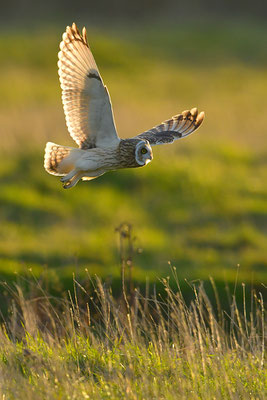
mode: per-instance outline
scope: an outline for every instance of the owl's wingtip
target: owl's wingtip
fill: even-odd
[[[199,126],[200,126],[200,123],[201,125],[205,117],[205,112],[203,111],[199,113],[196,118],[196,125]]]

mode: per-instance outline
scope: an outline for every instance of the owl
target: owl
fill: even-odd
[[[145,166],[153,159],[152,146],[162,144],[171,143],[192,133],[201,125],[204,117],[204,112],[199,113],[196,107],[176,115],[151,129],[129,139],[120,139],[116,131],[111,102],[108,90],[104,84],[87,41],[85,27],[80,34],[75,23],[71,27],[67,27],[63,35],[58,56],[58,70],[62,93],[62,99],[66,122],[70,134],[80,148],[67,147],[50,142],[46,143],[44,162],[44,168],[48,173],[62,177],[63,188],[73,188],[79,180],[92,180],[109,171],[125,168],[136,168]]]

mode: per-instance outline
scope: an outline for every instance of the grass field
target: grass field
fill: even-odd
[[[65,191],[57,178],[48,175],[43,168],[43,150],[47,140],[67,145],[73,145],[65,126],[56,67],[58,45],[64,25],[38,30],[2,31],[0,37],[0,116],[1,136],[0,159],[0,279],[3,283],[0,290],[1,311],[0,392],[1,399],[178,399],[264,399],[266,394],[265,339],[267,329],[263,300],[266,295],[267,267],[266,235],[267,231],[267,158],[266,143],[267,75],[266,26],[249,23],[193,23],[189,26],[155,25],[149,27],[106,29],[88,27],[88,38],[100,70],[111,94],[118,131],[121,137],[133,136],[186,109],[196,106],[207,114],[203,125],[196,134],[173,145],[153,148],[154,161],[145,168],[110,173],[89,183],[80,183],[73,189]],[[133,280],[140,293],[135,291],[128,308],[121,296],[121,259],[132,255],[119,246],[128,242],[115,230],[123,223],[132,224]],[[97,274],[106,284],[94,280],[88,285],[88,275]],[[182,292],[173,277],[170,265],[175,266]],[[167,276],[171,278],[162,285],[157,278]],[[82,286],[72,284],[73,273]]]
[[[266,37],[266,28],[249,24],[243,25],[214,26],[206,24],[192,28],[171,26],[161,31],[158,27],[107,32],[89,28],[88,38],[112,98],[117,125],[120,136],[132,136],[185,109],[195,106],[206,111],[206,120],[197,134],[173,145],[154,148],[154,162],[143,169],[110,173],[90,183],[80,183],[74,190],[64,191],[57,179],[46,174],[43,168],[43,149],[47,140],[72,145],[65,126],[56,67],[58,44],[63,27],[35,32],[2,32],[0,41],[1,95],[0,101],[1,147],[0,177],[1,181],[0,202],[0,272],[5,279],[13,279],[15,271],[23,275],[29,267],[38,275],[47,267],[54,281],[69,277],[74,269],[82,277],[86,268],[102,277],[119,276],[116,228],[122,221],[133,224],[137,246],[144,250],[135,257],[135,278],[140,282],[168,274],[168,261],[177,266],[180,276],[190,279],[207,279],[210,274],[217,280],[233,282],[236,275],[236,265],[240,263],[240,280],[257,284],[266,281],[267,276],[266,245],[267,216],[266,161],[266,113],[267,57],[261,38]]]
[[[230,314],[223,313],[218,299],[217,308],[213,308],[203,286],[191,288],[195,298],[188,308],[176,278],[177,287],[172,291],[167,280],[163,281],[162,288],[166,293],[166,300],[155,294],[149,299],[136,291],[130,305],[122,299],[115,300],[109,289],[98,281],[87,290],[75,283],[75,295],[57,303],[36,284],[33,288],[36,297],[25,298],[20,286],[15,287],[9,286],[4,287],[13,298],[11,316],[0,329],[1,348],[0,353],[0,394],[3,399],[120,399],[224,399],[266,399],[267,377],[265,364],[265,336],[266,323],[262,296],[251,293],[252,312],[247,315],[246,308],[247,294],[244,286],[244,309],[240,313],[233,296]],[[81,295],[87,303],[87,307],[80,307]]]

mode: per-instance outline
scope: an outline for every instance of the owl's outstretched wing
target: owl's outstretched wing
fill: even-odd
[[[117,144],[119,141],[114,122],[111,102],[107,88],[104,85],[93,56],[87,42],[86,31],[84,27],[81,35],[75,23],[71,27],[67,27],[63,35],[58,56],[59,60],[58,62],[60,82],[62,90],[62,98],[67,127],[72,137],[82,149],[86,149],[96,147],[110,147]]]
[[[194,132],[201,124],[204,118],[204,112],[198,113],[197,107],[183,112],[182,113],[172,117],[171,119],[165,121],[159,125],[135,137],[136,138],[147,140],[149,141],[150,145],[155,145],[166,144],[171,143],[178,139],[182,138]]]

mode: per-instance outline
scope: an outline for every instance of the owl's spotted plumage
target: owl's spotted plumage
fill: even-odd
[[[198,113],[196,108],[182,112],[159,125],[131,139],[120,139],[117,134],[113,117],[112,107],[108,91],[103,82],[87,41],[85,27],[81,35],[74,22],[72,27],[67,27],[63,35],[58,56],[58,70],[62,92],[62,100],[67,126],[71,136],[80,148],[65,147],[50,142],[46,144],[44,166],[46,171],[52,174],[62,176],[61,180],[64,184],[63,188],[72,188],[80,179],[90,180],[102,175],[107,171],[125,168],[132,168],[144,166],[153,159],[151,146],[160,144],[171,143],[175,140],[187,136],[197,129],[202,123],[204,116],[204,112]]]

